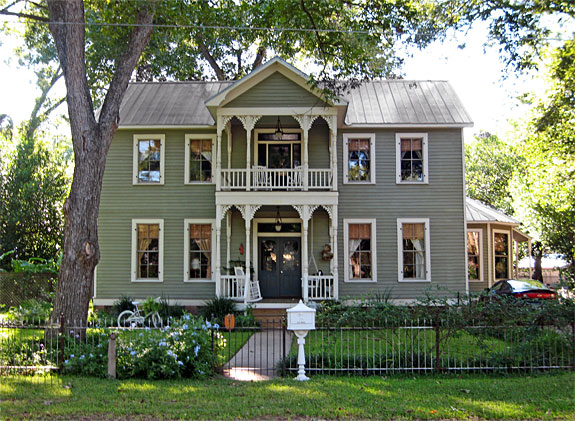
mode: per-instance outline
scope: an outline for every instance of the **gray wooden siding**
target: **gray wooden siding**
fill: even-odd
[[[305,89],[301,87],[286,77],[279,73],[274,73],[252,88],[225,105],[226,108],[245,107],[285,107],[287,103],[291,106],[314,107],[326,106],[325,102]]]
[[[340,298],[357,298],[391,290],[393,298],[408,299],[420,296],[430,287],[440,286],[452,292],[465,293],[466,269],[461,130],[426,130],[429,135],[429,185],[397,185],[395,181],[395,130],[380,130],[376,131],[376,185],[342,184],[342,132],[338,136],[339,212],[338,248]],[[183,283],[183,268],[184,218],[215,218],[214,185],[184,185],[184,135],[201,131],[167,130],[156,132],[166,135],[165,168],[165,185],[132,186],[133,133],[153,134],[153,130],[132,131],[122,130],[117,133],[110,149],[104,181],[99,224],[102,259],[98,267],[97,298],[115,298],[126,294],[136,297],[162,295],[175,299],[208,299],[214,296],[214,283]],[[407,217],[430,218],[432,283],[398,283],[397,278],[397,219]],[[375,218],[377,222],[377,245],[378,279],[376,283],[344,283],[343,222],[344,218]],[[132,283],[130,274],[131,244],[131,221],[135,218],[164,218],[164,283]],[[317,120],[310,133],[310,168],[329,168],[328,129],[323,122]],[[313,221],[314,243],[308,248],[325,274],[329,273],[329,262],[321,261],[321,249],[329,240],[329,225],[327,212],[317,209]],[[232,167],[245,167],[245,130],[234,124]],[[238,211],[233,211],[231,259],[239,260],[239,243],[245,243],[244,221]],[[225,218],[222,222],[222,266],[226,265]],[[227,149],[224,135],[222,156],[223,168],[227,167]],[[486,251],[489,235],[484,235],[484,247]],[[315,273],[315,267],[310,265],[310,273]]]
[[[426,289],[440,287],[452,293],[466,293],[466,269],[462,153],[461,129],[447,130],[416,130],[428,133],[429,185],[408,185],[396,184],[396,167],[395,130],[376,130],[376,185],[342,184],[342,132],[339,132],[337,157],[339,168],[339,233],[338,237],[339,271],[339,297],[358,297],[390,291],[395,299],[407,299],[422,296]],[[377,283],[352,283],[343,281],[344,265],[343,222],[344,218],[376,218]],[[431,283],[398,282],[397,218],[430,218]],[[348,130],[343,132],[359,133]]]
[[[166,131],[156,132],[149,130],[137,131],[118,131],[112,143],[108,156],[103,185],[99,221],[99,238],[101,250],[101,260],[98,266],[96,298],[117,298],[123,295],[129,295],[138,298],[161,295],[175,299],[212,298],[215,291],[215,283],[184,283],[183,255],[184,235],[184,218],[215,218],[215,185],[184,185],[184,134],[189,133],[209,133],[205,131]],[[164,219],[164,278],[162,283],[131,283],[131,223],[134,218],[157,218]],[[132,185],[133,133],[165,133],[165,185]],[[222,235],[225,239],[225,224]]]

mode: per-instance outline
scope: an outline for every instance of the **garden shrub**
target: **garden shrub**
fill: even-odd
[[[120,336],[117,349],[118,361],[118,374],[119,378],[140,377],[151,379],[191,377],[200,377],[212,375],[215,369],[221,362],[213,355],[220,355],[225,343],[223,338],[214,328],[219,327],[186,314],[180,320],[172,320],[170,325],[158,330],[148,329],[129,331]],[[212,337],[213,339],[213,353],[212,350]]]
[[[207,302],[205,306],[201,310],[201,315],[207,320],[213,320],[219,324],[222,325],[224,321],[224,317],[228,314],[232,314],[236,313],[236,304],[233,300],[223,297],[216,297]]]
[[[131,311],[135,310],[135,306],[133,304],[134,298],[124,295],[117,300],[113,303],[113,308],[116,314],[116,317],[121,313],[126,310],[130,310]]]
[[[148,328],[120,331],[117,341],[117,378],[133,378],[164,379],[188,377],[204,377],[213,375],[216,369],[223,361],[221,356],[225,343],[223,336],[216,331],[218,327],[187,314],[179,320],[172,320],[171,325],[160,329],[152,329]],[[88,338],[82,341],[74,336],[67,338],[64,367],[64,373],[104,377],[107,372],[107,351],[110,331],[90,329]]]
[[[6,317],[7,321],[14,321],[25,322],[29,324],[42,324],[48,321],[49,318],[52,311],[52,304],[49,302],[32,299],[28,299],[23,301],[19,306],[10,308]]]

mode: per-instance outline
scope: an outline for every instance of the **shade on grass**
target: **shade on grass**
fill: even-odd
[[[33,418],[60,417],[64,419],[81,417],[106,418],[216,419],[286,417],[293,417],[385,419],[393,417],[435,419],[450,418],[525,419],[573,419],[575,415],[574,373],[561,373],[532,376],[437,376],[384,378],[380,377],[315,377],[309,382],[295,382],[291,379],[280,379],[268,382],[242,383],[219,378],[199,381],[114,381],[90,378],[66,377],[54,384],[36,383],[33,379],[22,377],[7,379],[0,384],[3,418],[16,419],[29,416]]]

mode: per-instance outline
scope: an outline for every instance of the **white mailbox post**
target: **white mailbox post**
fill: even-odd
[[[309,330],[315,330],[315,316],[316,310],[308,307],[300,300],[296,306],[286,310],[288,319],[288,330],[293,330],[298,339],[297,341],[298,345],[298,375],[295,380],[302,381],[310,380],[305,374],[305,351],[304,353],[305,336],[308,334]]]

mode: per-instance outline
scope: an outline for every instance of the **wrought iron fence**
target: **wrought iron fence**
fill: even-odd
[[[493,325],[478,324],[451,326],[430,320],[409,320],[401,323],[382,321],[361,326],[320,326],[307,335],[305,348],[307,373],[313,374],[342,374],[359,375],[404,373],[522,371],[561,369],[575,369],[575,324],[535,326]],[[85,355],[86,371],[90,375],[90,364],[94,364],[94,370],[101,369],[95,362],[107,362],[111,334],[119,335],[125,340],[132,335],[142,335],[146,330],[157,331],[152,327],[117,327],[115,321],[111,320],[85,325],[61,321],[56,324],[35,321],[11,323],[0,323],[0,375],[60,373],[71,356]],[[297,348],[291,332],[286,329],[285,321],[276,318],[251,326],[229,327],[210,325],[212,361],[218,371],[235,378],[264,378],[276,375],[294,375],[297,371]],[[75,357],[75,364],[82,364],[83,360]]]

